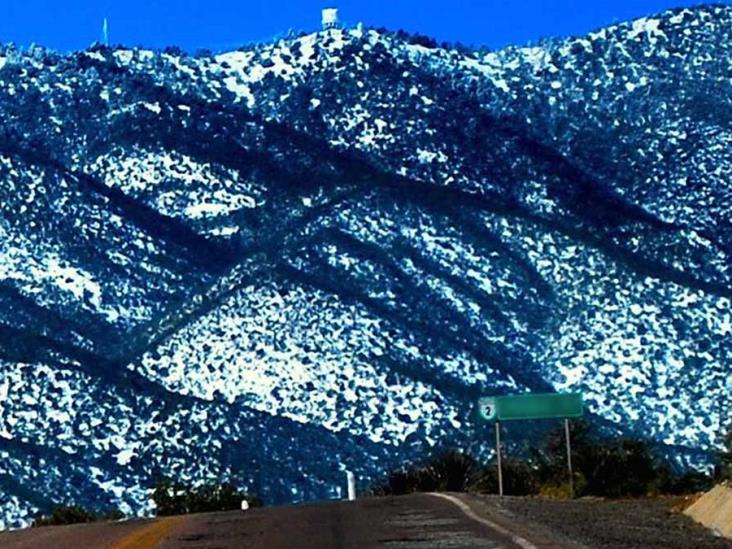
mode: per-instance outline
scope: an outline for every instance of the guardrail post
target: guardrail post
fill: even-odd
[[[348,494],[348,500],[353,502],[356,498],[356,478],[354,473],[350,471],[346,471],[347,482]]]

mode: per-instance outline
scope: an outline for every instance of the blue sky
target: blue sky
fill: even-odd
[[[0,0],[0,41],[25,45],[36,43],[64,51],[84,48],[100,37],[103,16],[109,18],[111,42],[159,48],[169,45],[177,45],[191,51],[199,48],[228,49],[251,41],[266,40],[289,29],[314,30],[319,26],[320,9],[332,4],[340,8],[342,18],[350,23],[363,22],[370,25],[420,32],[443,40],[498,47],[508,44],[524,44],[545,36],[581,34],[612,22],[649,14],[673,7],[694,5],[693,1],[649,0],[389,0],[294,0],[290,1],[242,0],[55,0]]]

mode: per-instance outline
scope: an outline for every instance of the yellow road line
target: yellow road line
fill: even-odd
[[[154,549],[162,540],[176,525],[182,521],[183,517],[178,516],[176,517],[167,517],[159,518],[131,533],[111,547],[111,549]]]

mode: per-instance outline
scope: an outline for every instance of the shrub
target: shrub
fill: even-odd
[[[599,441],[592,436],[589,424],[582,421],[578,421],[570,423],[570,434],[572,441],[572,458],[575,475],[575,496],[591,495],[606,497],[640,496],[646,494],[658,482],[660,470],[645,441],[633,439],[622,439],[611,441]],[[564,429],[560,428],[550,433],[542,451],[533,451],[538,461],[543,493],[560,493],[559,489],[567,484],[567,467]]]
[[[420,34],[412,34],[408,39],[408,43],[421,46],[431,49],[435,49],[438,45],[436,40],[428,36]]]
[[[503,458],[502,463],[502,471],[504,494],[520,496],[539,494],[540,480],[536,466],[527,461],[513,458]],[[471,486],[472,490],[489,493],[498,493],[498,476],[497,465],[495,461],[491,466],[484,468],[481,477]]]
[[[665,466],[660,466],[658,473],[658,478],[651,488],[651,493],[663,494],[680,495],[703,492],[708,490],[713,486],[714,482],[713,478],[709,475],[705,473],[697,471],[686,471],[680,474],[675,473]]]
[[[612,498],[645,496],[650,493],[673,494],[677,495],[704,491],[712,485],[712,476],[696,471],[676,472],[664,462],[654,458],[647,443],[642,440],[626,438],[611,440],[599,440],[593,437],[588,423],[578,421],[571,424],[574,496],[596,496]],[[484,466],[470,456],[458,450],[449,450],[438,455],[420,466],[412,465],[391,471],[384,482],[371,490],[376,495],[398,495],[424,491],[475,491],[498,493],[497,465]],[[539,495],[555,498],[570,498],[569,489],[564,428],[549,433],[541,450],[531,448],[527,458],[504,457],[502,464],[504,495]],[[728,450],[719,456],[720,469],[728,476],[732,471],[732,433],[726,440]]]
[[[163,516],[218,511],[236,510],[240,509],[241,501],[246,500],[251,508],[263,505],[258,497],[241,492],[230,483],[214,484],[206,484],[196,487],[173,482],[168,479],[163,479],[156,485],[152,498],[156,505],[156,515]]]
[[[589,454],[583,461],[583,468],[582,472],[587,480],[586,493],[599,496],[612,497],[630,496],[635,497],[646,495],[651,485],[657,478],[657,472],[654,465],[654,461],[645,442],[640,440],[625,439],[607,444],[599,444],[590,448]]]
[[[167,46],[163,49],[163,53],[169,55],[177,57],[180,57],[185,56],[185,53],[180,47],[176,46]]]
[[[465,491],[481,477],[483,473],[482,468],[474,458],[458,450],[447,450],[429,461],[423,470],[422,481],[425,491],[442,491],[461,492]]]
[[[718,456],[718,476],[720,480],[732,481],[732,429],[724,435],[723,444],[723,449]]]
[[[125,517],[120,511],[114,510],[104,513],[99,513],[89,510],[77,505],[63,505],[55,507],[50,516],[40,516],[33,520],[32,527],[36,527],[85,523],[95,522],[99,520],[118,520]]]
[[[421,466],[414,465],[392,470],[388,474],[385,482],[371,489],[371,493],[378,495],[402,495],[415,492],[448,491],[461,492],[468,490],[483,474],[483,469],[475,459],[459,450],[452,449],[440,453]]]
[[[572,495],[570,491],[568,483],[563,484],[561,485],[549,483],[545,483],[540,486],[539,491],[539,496],[550,499],[571,499]]]
[[[562,485],[566,482],[568,471],[567,462],[565,432],[563,428],[557,428],[548,434],[542,450],[532,449],[530,453],[532,457],[537,463],[542,483]],[[577,471],[582,472],[589,466],[588,462],[591,458],[591,449],[598,443],[592,438],[590,426],[587,422],[580,420],[570,422],[570,436],[571,440],[573,468]]]
[[[385,481],[373,487],[368,491],[372,494],[380,496],[393,495],[403,495],[419,491],[420,486],[419,473],[418,469],[414,468],[405,468],[403,469],[396,469],[389,472]]]

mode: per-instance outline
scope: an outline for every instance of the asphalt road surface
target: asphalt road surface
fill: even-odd
[[[468,500],[451,496],[416,494],[397,498],[366,498],[351,502],[332,502],[315,505],[299,505],[231,512],[199,514],[158,519],[40,528],[12,532],[0,533],[0,546],[4,549],[201,549],[258,548],[273,549],[384,548],[407,549],[423,548],[438,549],[477,548],[544,548],[565,546],[551,543],[544,539],[537,544],[527,541],[522,534],[511,530],[511,525],[477,513],[467,504]]]

